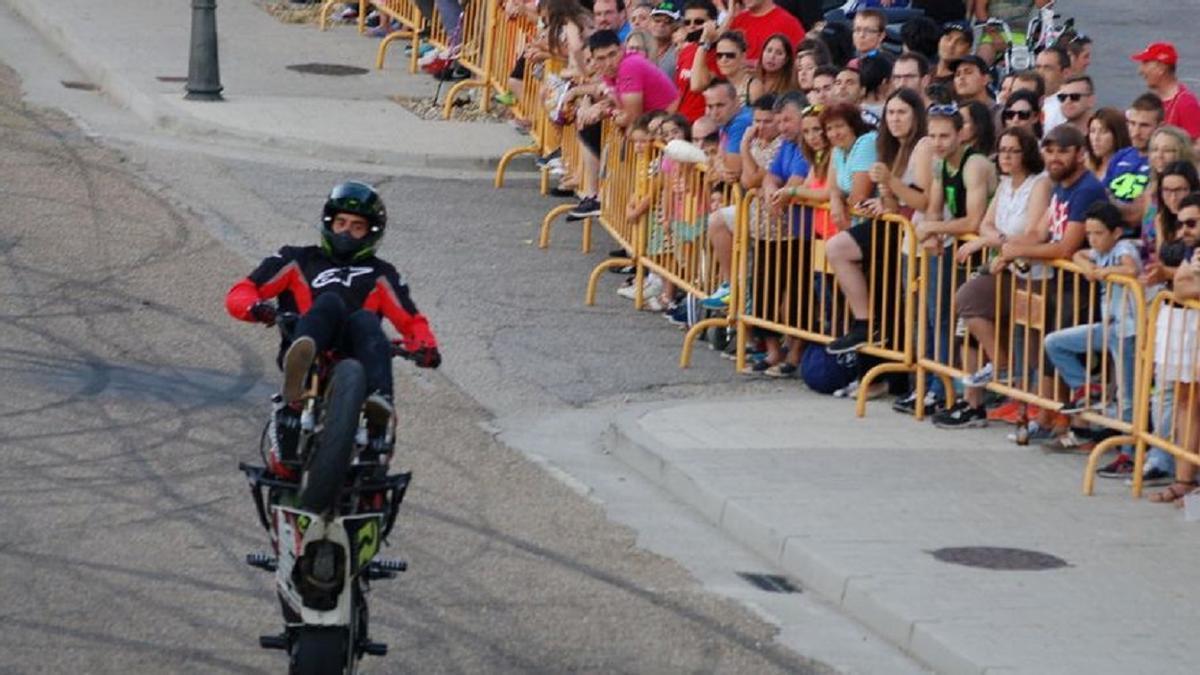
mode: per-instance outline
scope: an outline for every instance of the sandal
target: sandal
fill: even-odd
[[[1179,502],[1187,495],[1196,489],[1197,485],[1196,481],[1179,481],[1177,480],[1163,490],[1150,495],[1149,501],[1156,503],[1172,503]]]

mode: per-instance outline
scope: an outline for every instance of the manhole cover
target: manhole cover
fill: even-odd
[[[65,88],[88,91],[96,91],[100,88],[94,83],[78,81],[60,81]]]
[[[369,72],[366,68],[336,64],[314,63],[307,63],[305,64],[298,64],[288,65],[287,69],[302,73],[335,76],[363,75]]]
[[[795,586],[785,577],[779,575],[745,572],[737,572],[737,575],[745,580],[759,589],[767,592],[780,593],[797,593],[801,590]]]
[[[997,547],[950,547],[928,552],[942,562],[995,570],[1032,571],[1053,569],[1071,566],[1065,560],[1050,554],[1024,549]]]

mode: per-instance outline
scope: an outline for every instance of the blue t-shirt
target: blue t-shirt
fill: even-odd
[[[853,173],[869,171],[871,166],[877,161],[876,146],[877,131],[870,131],[857,139],[848,153],[837,147],[832,149],[831,161],[836,171],[838,187],[844,195],[849,195],[853,180]]]
[[[617,35],[623,45],[629,35],[632,31],[632,25],[628,21],[617,31]]]
[[[1091,172],[1085,170],[1079,179],[1069,186],[1055,184],[1049,208],[1050,221],[1049,225],[1051,242],[1061,241],[1064,237],[1069,222],[1084,223],[1087,210],[1098,201],[1107,201],[1107,194],[1102,184]]]
[[[1150,169],[1147,158],[1135,148],[1131,146],[1117,151],[1111,159],[1107,168],[1103,183],[1109,192],[1114,198],[1124,202],[1130,202],[1141,196],[1148,186]]]
[[[807,178],[810,171],[810,166],[801,149],[797,144],[791,141],[784,141],[768,171],[771,174],[786,183],[791,177]],[[804,238],[812,239],[813,209],[795,205],[788,210],[789,230],[792,237],[800,236],[802,226],[804,229]]]
[[[753,109],[743,106],[741,110],[727,123],[720,130],[722,146],[727,154],[739,154],[742,140],[747,129],[753,122]]]
[[[810,167],[799,146],[791,141],[784,141],[781,145],[775,159],[767,171],[785,183],[792,177],[806,178],[810,172]]]
[[[1132,300],[1126,300],[1126,289],[1122,284],[1099,284],[1101,296],[1105,296],[1101,309],[1102,319],[1116,328],[1119,338],[1132,338],[1137,334],[1136,315]],[[1098,268],[1108,268],[1120,265],[1123,258],[1128,257],[1134,260],[1140,274],[1140,253],[1131,241],[1122,239],[1108,252],[1102,255],[1092,248],[1089,257]]]

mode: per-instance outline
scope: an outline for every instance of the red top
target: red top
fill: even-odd
[[[805,31],[801,23],[783,8],[776,6],[764,14],[757,17],[747,10],[736,15],[728,28],[743,34],[747,42],[747,58],[756,61],[766,40],[773,34],[782,33],[789,38],[793,52],[798,43],[805,37]]]
[[[688,43],[677,53],[676,67],[674,79],[681,96],[677,112],[693,123],[705,114],[705,102],[702,92],[693,92],[690,87],[692,67],[698,50],[698,43]],[[714,50],[707,50],[705,56],[706,65],[710,73],[717,73],[716,57]]]
[[[1179,83],[1176,95],[1164,101],[1165,119],[1166,124],[1177,126],[1186,130],[1193,140],[1200,138],[1200,102],[1197,98],[1183,83]]]

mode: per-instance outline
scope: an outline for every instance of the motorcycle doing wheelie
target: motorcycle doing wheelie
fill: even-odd
[[[273,573],[285,625],[283,633],[260,637],[261,647],[288,651],[290,675],[353,674],[363,655],[385,656],[387,646],[370,638],[367,599],[371,581],[393,578],[408,567],[404,561],[376,559],[382,543],[386,542],[411,479],[411,472],[387,475],[395,434],[394,416],[382,425],[365,414],[366,378],[360,362],[329,351],[317,356],[309,373],[303,403],[299,443],[294,457],[282,457],[268,423],[259,443],[264,465],[239,464],[248,479],[259,521],[269,534],[273,553],[248,554],[246,563]],[[277,319],[281,331],[288,334],[299,316],[282,312]],[[412,356],[395,342],[392,356],[406,358]],[[275,406],[283,405],[281,397],[275,396]]]

